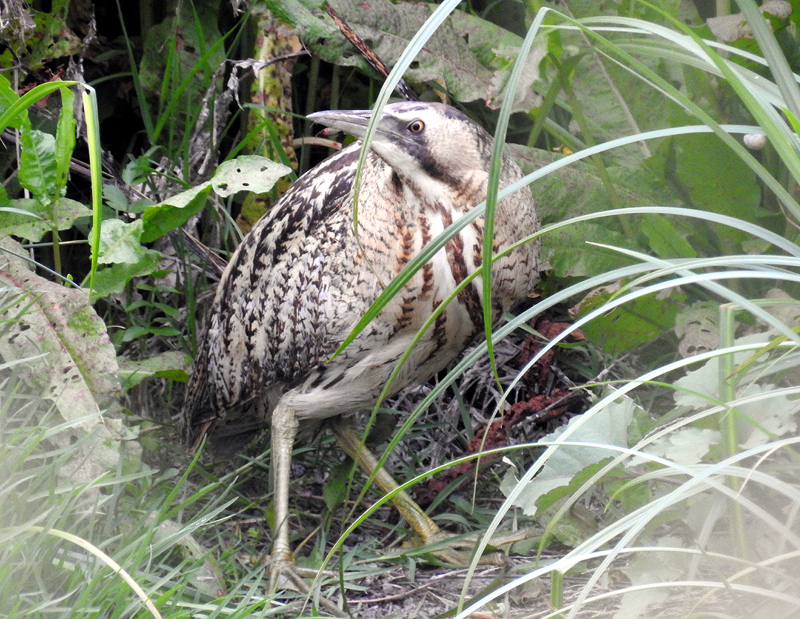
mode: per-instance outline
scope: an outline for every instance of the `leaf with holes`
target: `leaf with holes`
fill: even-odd
[[[149,206],[144,210],[141,243],[149,243],[187,222],[191,216],[201,211],[212,188],[223,198],[239,191],[247,191],[262,193],[270,190],[278,179],[292,172],[290,168],[263,157],[253,156],[244,156],[225,162],[220,166],[211,180],[175,195],[154,206]]]
[[[757,362],[755,368],[736,385],[736,398],[763,397],[750,402],[736,405],[737,429],[740,449],[747,449],[762,445],[775,437],[797,434],[799,416],[800,412],[800,403],[797,399],[780,394],[770,395],[777,387],[768,381],[758,382],[754,380],[764,368]],[[698,369],[690,371],[673,383],[677,388],[673,395],[676,405],[688,407],[693,410],[704,410],[716,405],[720,398],[720,357],[713,357]],[[766,347],[775,334],[771,332],[743,336],[735,340],[735,345],[757,344],[763,342]],[[752,351],[734,353],[734,364],[739,365],[751,361],[754,355]],[[768,360],[767,355],[756,355],[758,362],[776,363]]]
[[[427,42],[405,74],[406,79],[416,83],[433,82],[439,84],[458,101],[484,100],[493,105],[497,104],[498,89],[505,85],[511,65],[518,55],[522,37],[477,16],[456,9]],[[411,40],[431,15],[436,7],[426,3],[373,0],[367,3],[360,0],[336,0],[330,3],[353,30],[370,45],[376,55],[390,66],[394,65]],[[268,0],[266,4],[282,20],[295,26],[305,45],[325,61],[344,66],[356,66],[373,75],[373,70],[359,54],[350,53],[349,44],[329,21],[320,19],[319,1],[314,0]],[[529,58],[519,91],[523,95],[516,101],[515,110],[526,111],[541,100],[530,86],[539,76],[538,66],[543,51],[536,50]],[[525,16],[520,9],[520,19]]]
[[[0,358],[7,362],[19,362],[24,369],[27,382],[41,390],[42,397],[53,401],[63,420],[74,425],[74,431],[80,435],[92,433],[93,448],[101,453],[98,460],[83,464],[80,474],[88,480],[117,465],[118,453],[117,445],[121,437],[110,420],[101,418],[101,407],[105,406],[119,393],[118,370],[115,351],[110,341],[104,324],[88,303],[88,291],[68,288],[43,279],[30,270],[27,263],[7,251],[0,251],[0,289],[4,289],[1,320],[8,327],[0,331]],[[9,237],[0,237],[0,250],[9,250],[18,254],[25,251]]]
[[[250,155],[227,161],[221,164],[210,181],[215,192],[221,197],[225,198],[239,191],[249,191],[255,193],[264,193],[271,190],[275,183],[282,177],[290,173],[291,168],[264,157]]]

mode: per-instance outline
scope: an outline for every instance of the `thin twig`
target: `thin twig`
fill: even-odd
[[[341,17],[329,3],[326,3],[326,10],[347,40],[356,48],[369,64],[373,68],[384,77],[388,77],[390,70],[388,67],[377,55],[352,29]],[[409,101],[418,101],[419,97],[402,77],[395,86],[395,90],[404,98]]]

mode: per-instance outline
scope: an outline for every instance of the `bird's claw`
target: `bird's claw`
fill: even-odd
[[[329,573],[297,566],[290,554],[288,557],[282,556],[273,556],[268,566],[270,592],[275,592],[280,590],[297,592],[306,596],[308,601],[313,601],[315,605],[320,607],[330,614],[336,617],[350,617],[347,613],[341,609],[332,601],[321,595],[316,595],[307,581],[312,581],[322,574],[327,576]]]

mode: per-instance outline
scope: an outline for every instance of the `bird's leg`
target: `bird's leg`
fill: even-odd
[[[279,401],[272,413],[271,430],[272,462],[275,499],[275,525],[270,573],[270,590],[275,591],[281,582],[289,581],[290,587],[310,595],[310,589],[303,577],[315,578],[319,572],[312,570],[303,570],[296,566],[289,541],[289,487],[291,475],[291,461],[294,441],[298,427],[296,412]],[[316,600],[321,606],[336,616],[347,617],[334,603],[320,595]]]
[[[294,563],[289,542],[289,528],[288,524],[289,510],[288,503],[291,472],[291,461],[294,441],[298,427],[298,423],[295,412],[279,402],[272,413],[271,430],[272,463],[275,498],[275,526],[272,555],[276,568],[280,568],[282,564],[290,564]]]
[[[342,417],[331,424],[332,431],[338,443],[344,452],[355,461],[368,476],[374,475],[374,480],[383,493],[388,494],[395,491],[399,486],[392,476],[382,467],[378,468],[378,461],[374,454],[363,444],[359,433],[352,417]],[[409,523],[424,543],[430,543],[438,540],[441,534],[440,529],[414,501],[405,491],[399,491],[391,500],[400,513]]]
[[[392,476],[382,467],[378,467],[378,459],[362,443],[360,434],[352,417],[344,417],[331,424],[332,431],[339,445],[360,467],[369,476],[374,475],[374,481],[385,494],[393,493],[399,486]],[[392,497],[391,501],[425,545],[443,541],[448,538],[431,519],[405,491],[400,491]],[[452,565],[462,566],[470,564],[470,556],[451,547],[445,547],[431,553],[439,559]],[[488,561],[497,562],[498,558],[485,557]]]

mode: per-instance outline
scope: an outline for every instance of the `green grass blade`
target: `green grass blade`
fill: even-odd
[[[97,272],[99,255],[102,214],[102,163],[99,133],[99,117],[96,92],[93,88],[87,85],[83,85],[82,99],[86,119],[87,137],[87,143],[89,151],[90,169],[92,189],[92,207],[93,215],[92,230],[90,239],[91,255],[91,269],[89,279],[89,297],[91,301],[95,277]]]
[[[38,85],[26,93],[11,105],[0,117],[0,132],[8,127],[12,119],[22,111],[30,107],[43,98],[64,87],[74,86],[79,84],[79,82],[71,81],[55,81]]]

